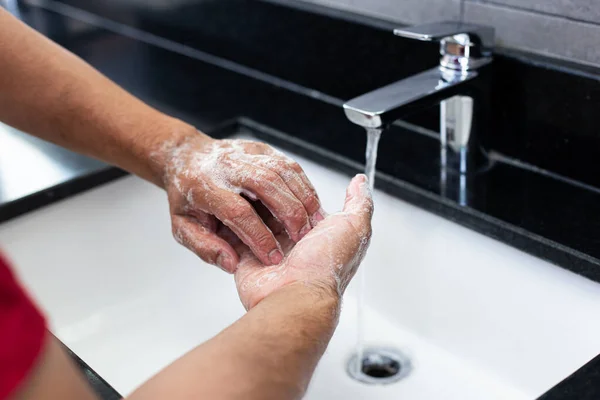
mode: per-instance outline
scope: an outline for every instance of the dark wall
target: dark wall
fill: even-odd
[[[303,86],[308,94],[313,90],[327,94],[342,101],[436,65],[438,58],[437,45],[400,39],[391,33],[393,24],[341,12],[334,16],[290,8],[274,2],[250,0],[116,0],[61,0],[66,4],[103,17],[240,64]],[[600,70],[593,67],[582,67],[520,53],[497,54],[493,67],[492,120],[490,131],[484,133],[489,149],[533,165],[600,188],[600,102]],[[434,130],[439,126],[438,111],[434,108],[410,117],[409,121]],[[41,0],[24,0],[33,3],[48,3]]]

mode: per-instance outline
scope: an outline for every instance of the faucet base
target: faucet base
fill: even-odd
[[[442,169],[457,171],[461,174],[474,173],[487,165],[487,158],[473,130],[474,120],[474,99],[470,96],[457,95],[440,102],[440,161]]]

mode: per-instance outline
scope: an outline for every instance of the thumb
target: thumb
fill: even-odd
[[[371,190],[370,190],[367,177],[363,174],[357,174],[351,181],[347,189],[345,203],[343,208],[343,212],[358,216],[364,222],[370,221],[373,213],[373,203]]]

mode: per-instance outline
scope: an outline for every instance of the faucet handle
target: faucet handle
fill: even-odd
[[[439,41],[442,58],[441,64],[452,69],[470,69],[489,62],[494,44],[495,35],[495,31],[493,27],[468,23],[447,21],[420,25],[404,28],[398,28],[394,29],[394,34],[401,37],[425,41]]]

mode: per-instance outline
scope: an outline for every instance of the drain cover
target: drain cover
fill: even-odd
[[[396,382],[405,377],[410,373],[412,367],[409,359],[402,353],[396,349],[386,348],[377,348],[373,347],[364,349],[360,372],[358,369],[357,358],[357,354],[354,354],[349,361],[347,367],[348,374],[354,379],[364,383],[373,384],[388,384]]]

